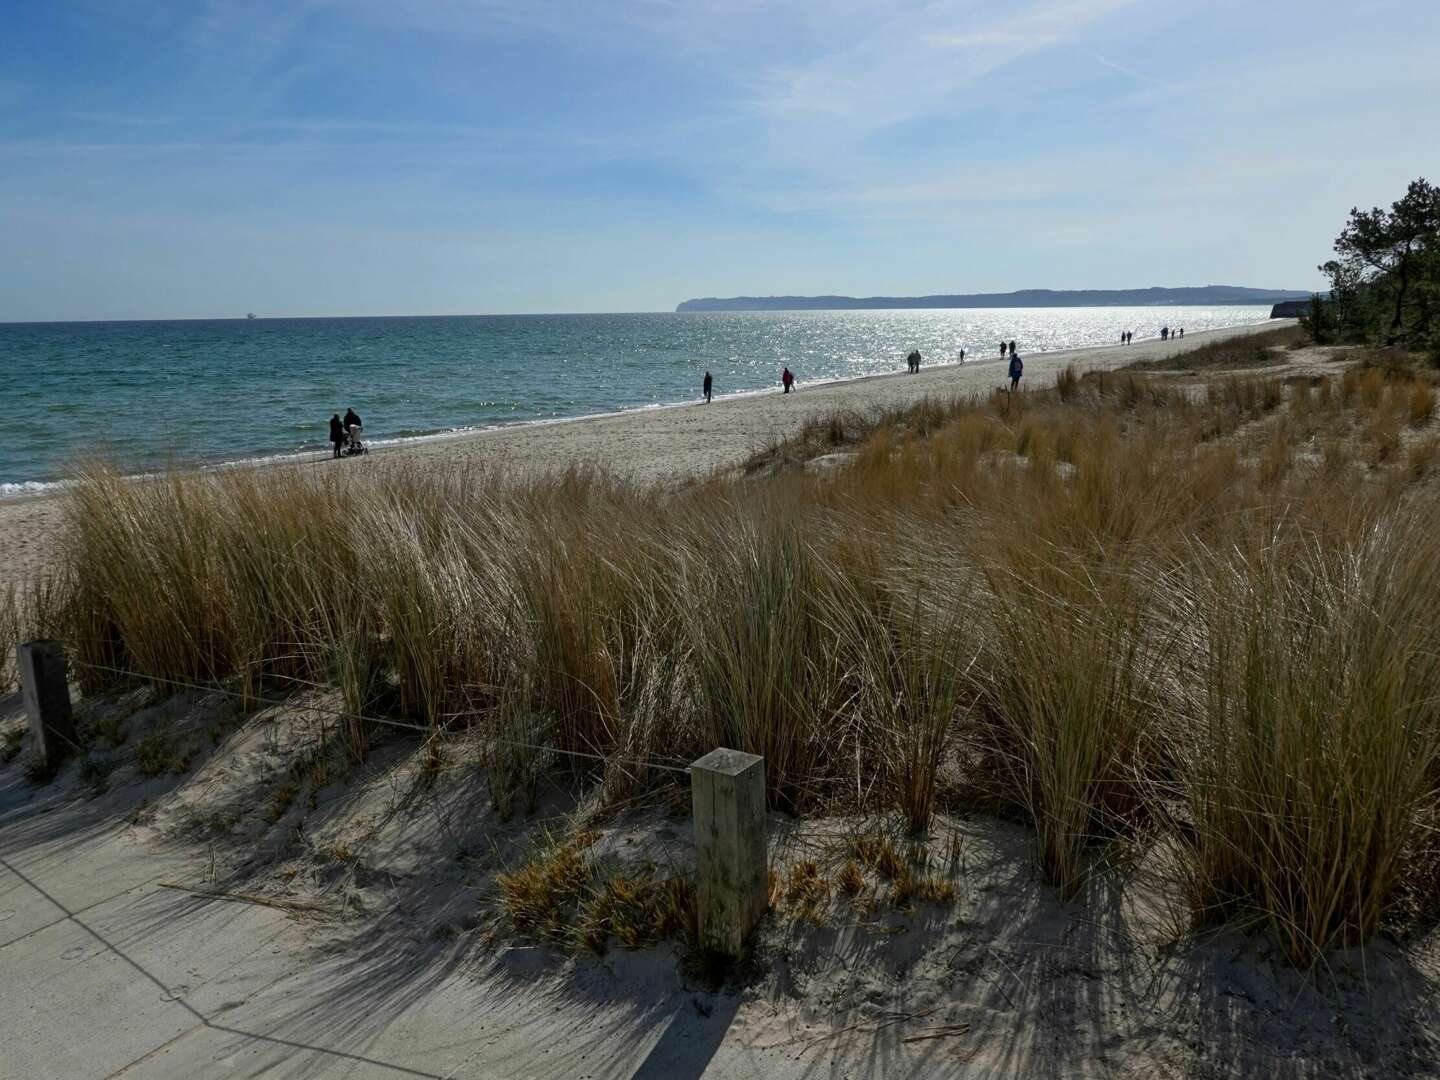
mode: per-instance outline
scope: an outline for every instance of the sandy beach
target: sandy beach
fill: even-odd
[[[662,483],[703,475],[739,464],[753,452],[798,430],[806,421],[839,410],[863,410],[901,406],[926,396],[981,394],[1005,382],[1005,363],[992,354],[960,365],[926,366],[915,376],[904,372],[814,385],[801,381],[795,394],[774,392],[718,398],[711,404],[680,405],[541,424],[528,424],[378,447],[365,459],[333,461],[327,452],[265,464],[260,468],[345,468],[360,472],[402,465],[432,468],[461,468],[482,463],[523,473],[547,471],[582,463],[597,465],[641,483]],[[60,524],[63,495],[0,500],[0,585],[24,582],[45,568]],[[1025,356],[1025,387],[1047,386],[1067,364],[1086,370],[1175,355],[1206,343],[1294,324],[1278,318],[1264,323],[1189,334],[1183,339],[1138,341],[1131,345],[1061,351]],[[384,417],[371,417],[371,439],[384,439]]]

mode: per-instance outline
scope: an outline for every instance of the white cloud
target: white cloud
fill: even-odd
[[[972,5],[950,0],[905,9],[880,25],[864,28],[854,43],[801,66],[770,72],[770,89],[759,102],[763,117],[776,133],[775,145],[813,155],[862,138],[882,128],[934,114],[956,99],[966,87],[1031,54],[1074,38],[1105,17],[1131,5],[1136,0],[1048,0],[1010,14],[975,13]]]

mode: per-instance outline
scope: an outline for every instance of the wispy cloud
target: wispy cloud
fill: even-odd
[[[783,130],[785,142],[800,136],[804,144],[861,138],[880,128],[929,116],[951,103],[965,88],[1024,57],[1070,39],[1137,0],[1047,0],[1011,14],[976,14],[972,5],[946,0],[900,11],[881,25],[868,28],[857,42],[798,67],[770,73],[771,90],[758,101],[767,118]],[[813,125],[828,118],[834,121],[819,131]]]
[[[67,111],[60,115],[65,119],[80,124],[109,127],[132,128],[153,128],[174,124],[174,116],[137,112]]]
[[[1140,72],[1129,66],[1119,63],[1091,50],[1083,50],[1084,54],[1102,66],[1152,86],[1165,86],[1166,84],[1161,80]]]

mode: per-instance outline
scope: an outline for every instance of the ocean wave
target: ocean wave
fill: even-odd
[[[53,494],[70,486],[73,481],[65,480],[56,481],[40,481],[0,482],[0,499],[15,498]]]

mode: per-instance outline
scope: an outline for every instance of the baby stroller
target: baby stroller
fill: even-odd
[[[345,445],[342,451],[343,456],[357,456],[367,454],[368,450],[362,442],[362,427],[358,424],[351,424],[347,429],[347,436]]]

